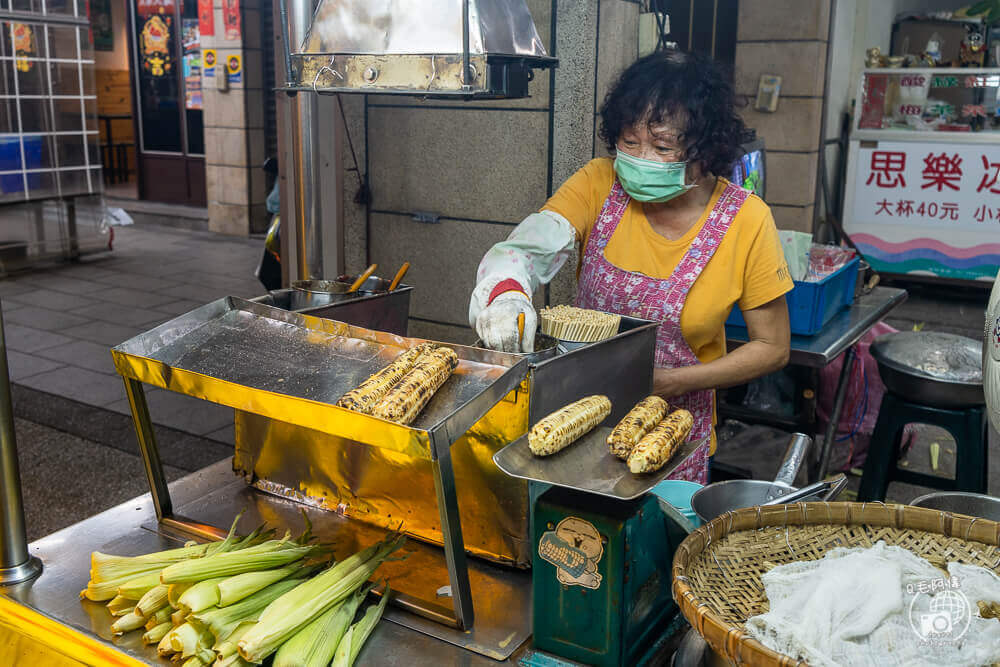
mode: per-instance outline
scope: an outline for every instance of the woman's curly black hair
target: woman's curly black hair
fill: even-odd
[[[599,135],[611,152],[615,151],[618,140],[624,131],[638,123],[655,125],[669,119],[683,123],[679,140],[687,161],[699,163],[703,171],[716,175],[727,175],[741,152],[740,147],[746,131],[745,125],[735,110],[735,97],[731,82],[718,64],[703,55],[666,49],[643,57],[624,70],[605,98],[600,111],[601,123]]]

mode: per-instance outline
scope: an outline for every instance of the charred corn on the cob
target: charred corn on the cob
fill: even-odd
[[[344,394],[339,400],[337,405],[361,413],[370,414],[372,409],[407,372],[411,370],[419,357],[434,347],[430,344],[422,344],[403,353],[391,363],[374,374],[356,388]]]
[[[665,417],[668,409],[668,403],[658,396],[649,396],[638,403],[615,427],[607,440],[611,452],[620,459],[626,460],[638,442]]]
[[[634,474],[653,472],[663,467],[686,440],[693,426],[693,416],[687,410],[678,409],[659,422],[656,427],[639,441],[628,458],[628,464],[630,471]]]
[[[531,452],[539,457],[553,454],[563,449],[591,430],[599,424],[611,413],[611,402],[605,395],[595,395],[581,399],[562,408],[543,418],[532,427],[528,435],[528,441]]]
[[[411,370],[404,375],[372,409],[371,415],[406,425],[412,422],[439,388],[444,384],[458,364],[458,357],[453,349],[446,347],[439,347],[419,356]]]

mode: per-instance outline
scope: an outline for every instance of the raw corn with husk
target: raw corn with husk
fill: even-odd
[[[355,594],[329,609],[300,630],[280,647],[275,655],[272,667],[326,667],[333,658],[337,647],[349,627],[360,605],[371,588],[370,585],[358,589]]]
[[[168,605],[167,605],[150,615],[145,615],[147,621],[144,627],[148,630],[162,623],[170,623],[172,614],[176,610]]]
[[[421,355],[433,349],[433,344],[425,343],[408,350],[400,355],[391,363],[374,374],[356,388],[347,392],[338,400],[337,405],[364,414],[371,414],[373,408],[412,368]]]
[[[120,617],[112,624],[111,629],[113,635],[119,635],[136,629],[143,628],[145,624],[145,617],[133,610],[132,612]]]
[[[143,644],[158,644],[162,639],[174,626],[169,621],[167,621],[147,630],[142,637]]]
[[[257,624],[239,642],[239,653],[248,661],[257,663],[272,654],[304,625],[310,622],[332,606],[348,597],[371,576],[381,563],[402,545],[405,540],[402,536],[391,535],[384,540],[340,562],[313,578],[304,582],[272,603],[261,614]]]
[[[194,584],[179,597],[177,608],[184,611],[188,614],[201,611],[218,605],[219,599],[218,585],[227,579],[227,577],[215,577],[200,581]]]
[[[299,546],[294,541],[276,545],[268,545],[267,549],[256,547],[233,552],[229,552],[176,563],[165,568],[159,574],[159,581],[166,584],[201,581],[207,578],[226,577],[247,572],[265,570],[283,566],[306,557],[317,551],[318,546]]]
[[[446,347],[438,347],[419,356],[414,365],[385,395],[373,408],[371,414],[383,419],[405,425],[409,425],[423,409],[437,391],[449,378],[459,362],[457,355],[453,349]]]
[[[529,449],[535,456],[546,456],[557,453],[590,431],[607,418],[611,411],[611,403],[607,396],[595,395],[583,398],[556,411],[538,421],[530,430],[528,434]]]
[[[644,399],[634,406],[613,429],[607,440],[611,453],[621,460],[626,460],[640,440],[664,418],[668,410],[668,403],[660,397],[654,395]]]
[[[283,568],[245,573],[226,578],[217,585],[218,595],[218,607],[224,607],[233,604],[266,587],[301,571],[301,566],[293,565]]]
[[[654,472],[662,468],[681,447],[691,432],[693,425],[693,415],[685,409],[680,409],[673,412],[661,421],[656,427],[640,440],[633,450],[628,459],[629,470],[634,474],[640,474]]]
[[[228,636],[243,622],[256,620],[263,611],[273,602],[302,583],[300,579],[290,579],[277,582],[237,603],[223,608],[211,608],[199,613],[191,615],[188,620],[211,631],[216,638]]]
[[[337,647],[331,667],[351,667],[355,662],[363,646],[381,618],[389,598],[389,592],[388,588],[378,604],[370,606],[360,620],[349,628]]]

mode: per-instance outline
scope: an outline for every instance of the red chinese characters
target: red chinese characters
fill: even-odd
[[[982,205],[976,209],[973,217],[977,222],[982,223],[989,221],[997,220],[1000,221],[1000,209],[991,207],[984,205]]]
[[[981,192],[985,189],[994,194],[1000,194],[1000,184],[998,184],[998,178],[1000,178],[1000,162],[990,162],[986,155],[981,156],[984,170],[984,174],[977,188],[976,192]]]
[[[891,151],[873,151],[870,164],[871,172],[865,185],[871,185],[874,179],[877,187],[886,188],[906,187],[906,182],[903,174],[906,160],[906,153]]]
[[[924,159],[925,167],[921,174],[925,182],[921,185],[922,189],[934,187],[940,192],[946,187],[956,191],[960,190],[958,183],[962,175],[961,163],[962,159],[957,153],[950,157],[943,151],[938,155],[930,154]]]

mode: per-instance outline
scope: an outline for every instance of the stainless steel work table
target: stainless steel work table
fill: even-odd
[[[903,289],[886,287],[876,287],[867,294],[858,297],[852,305],[839,313],[815,336],[792,336],[789,363],[815,369],[821,368],[829,364],[839,356],[845,354],[844,362],[838,380],[830,421],[827,427],[818,465],[811,467],[810,481],[823,478],[827,473],[832,446],[842,411],[848,383],[856,355],[853,347],[870,329],[907,298],[907,292]],[[732,350],[748,342],[747,329],[740,327],[726,326],[727,348]]]
[[[172,535],[157,525],[157,518],[150,495],[145,494],[29,544],[30,554],[43,560],[44,570],[36,580],[0,589],[14,600],[97,641],[116,648],[132,658],[151,664],[166,664],[166,660],[158,658],[155,646],[143,646],[139,630],[112,639],[110,627],[113,619],[103,604],[79,599],[79,591],[85,588],[89,577],[90,553],[95,550],[114,554],[135,555],[179,546],[186,538],[178,534]],[[317,534],[321,536],[342,519],[331,513],[313,509],[251,489],[233,473],[231,461],[226,459],[170,484],[170,491],[177,507],[204,510],[206,505],[213,505],[218,513],[232,516],[246,509],[245,522],[248,526],[261,518],[298,513],[303,509],[312,514]],[[406,612],[390,607],[360,655],[357,664],[364,664],[406,667],[425,664],[497,665],[496,661],[393,622],[393,618]],[[520,610],[496,610],[500,613],[530,614],[530,573],[499,567],[474,559],[469,570],[474,585],[491,578],[522,590]],[[487,597],[477,609],[481,616],[492,612]],[[527,647],[523,646],[510,659],[513,663]]]

